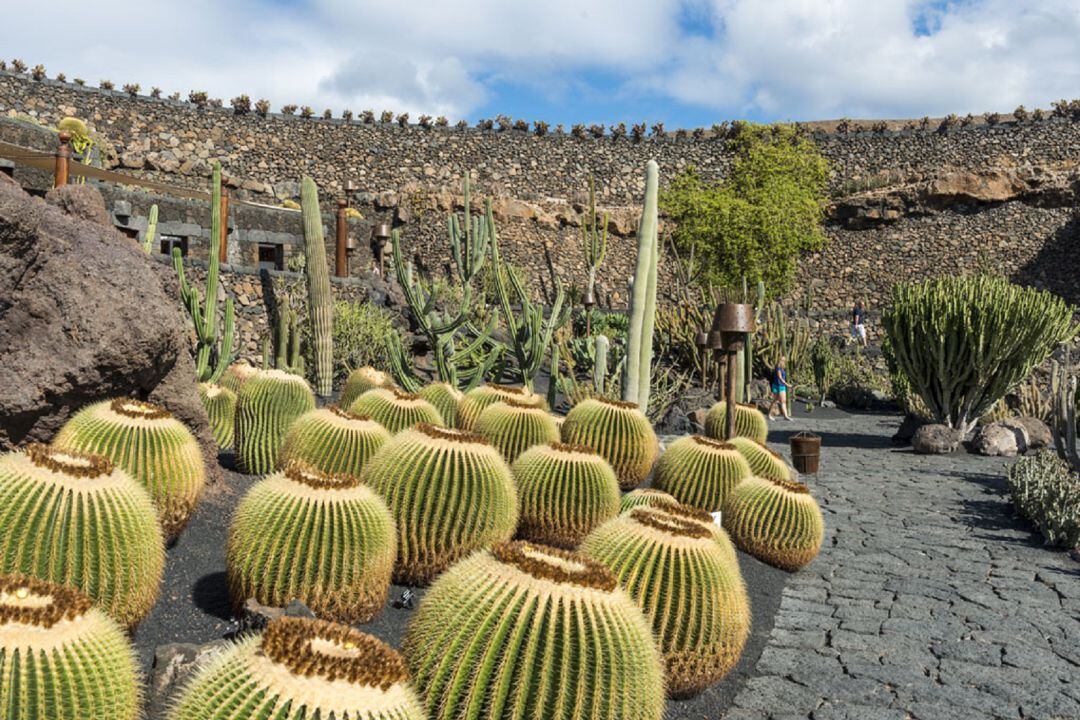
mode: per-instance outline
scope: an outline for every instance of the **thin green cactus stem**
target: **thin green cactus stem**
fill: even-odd
[[[647,409],[650,389],[652,352],[652,332],[655,322],[656,278],[659,249],[658,242],[658,164],[651,159],[646,166],[646,183],[645,198],[638,233],[638,254],[631,296],[627,357],[622,397],[623,401],[637,404],[643,411]]]
[[[156,234],[159,210],[157,205],[153,203],[149,212],[147,228],[144,234],[143,250],[148,254],[151,254]]]

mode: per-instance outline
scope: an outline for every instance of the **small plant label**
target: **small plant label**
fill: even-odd
[[[714,523],[718,526],[722,526],[722,511],[716,511],[711,513]]]

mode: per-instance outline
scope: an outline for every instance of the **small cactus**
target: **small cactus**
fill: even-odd
[[[339,402],[340,407],[347,408],[361,395],[369,390],[379,388],[390,388],[395,386],[393,378],[390,374],[381,371],[369,366],[364,366],[351,371],[347,377]]]
[[[628,511],[637,507],[652,507],[661,502],[677,503],[674,497],[668,493],[652,488],[639,488],[627,493],[622,496],[620,503],[620,514]]]
[[[805,484],[794,481],[752,477],[740,483],[726,499],[722,513],[723,525],[737,546],[766,563],[791,571],[799,569],[815,559],[823,542],[824,523],[821,511]]]
[[[328,475],[301,461],[291,461],[282,471],[272,474],[252,487],[241,501],[230,525],[226,553],[226,569],[232,600],[238,608],[250,597],[269,606],[285,606],[293,597],[301,600],[321,617],[348,623],[368,622],[385,604],[396,554],[395,525],[383,500],[353,475]]]
[[[447,427],[454,427],[460,402],[463,397],[463,393],[449,383],[441,382],[433,382],[420,389],[418,395],[435,406],[439,411]]]
[[[533,446],[558,441],[560,437],[559,429],[553,417],[544,408],[510,399],[506,399],[490,405],[482,411],[475,425],[475,432],[486,438],[499,450],[508,463],[513,463],[521,453]]]
[[[354,413],[368,416],[386,428],[392,435],[422,423],[428,423],[434,425],[443,425],[443,420],[436,407],[416,394],[406,392],[395,387],[369,390],[363,394],[349,407]]]
[[[767,439],[768,423],[763,413],[754,404],[747,404],[737,403],[735,413],[735,431],[737,436],[750,438],[759,443],[765,443]],[[706,415],[705,424],[706,435],[715,439],[726,439],[726,402],[721,400],[712,406]]]
[[[209,383],[200,383],[199,388],[200,397],[209,419],[212,432],[220,450],[228,450],[232,448],[234,443],[234,423],[237,397],[234,391],[220,385]]]
[[[720,510],[727,495],[737,484],[752,474],[750,465],[733,444],[695,435],[681,438],[670,445],[661,456],[656,465],[653,482],[654,487],[669,493],[679,502],[710,512]]]
[[[631,490],[646,479],[659,453],[658,440],[648,419],[635,403],[617,401],[598,397],[584,400],[573,407],[566,417],[562,430],[562,440],[568,443],[583,445],[594,449],[612,465],[619,480],[620,488],[625,491]]]
[[[476,387],[466,393],[459,404],[456,427],[465,430],[473,430],[481,412],[488,406],[501,400],[512,399],[518,402],[546,408],[546,400],[540,395],[536,394],[522,386],[510,386],[491,383]]]
[[[279,458],[279,464],[282,468],[293,459],[308,463],[325,474],[360,476],[364,465],[391,436],[387,430],[369,417],[353,413],[335,406],[309,411],[295,420],[287,432]]]
[[[273,369],[259,371],[244,381],[238,393],[235,435],[237,457],[240,467],[249,474],[263,474],[271,472],[277,465],[278,455],[288,429],[295,419],[315,407],[315,399],[312,390],[303,378],[282,370]]]
[[[764,478],[780,480],[788,480],[794,478],[794,471],[787,464],[780,455],[765,445],[748,438],[736,437],[727,441],[737,449],[749,463],[753,475]]]

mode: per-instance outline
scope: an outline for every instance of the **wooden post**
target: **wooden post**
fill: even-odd
[[[336,237],[336,264],[335,275],[338,277],[347,277],[349,273],[348,269],[347,246],[347,226],[346,209],[348,202],[346,199],[338,199]]]
[[[69,172],[69,162],[71,154],[70,142],[71,136],[68,132],[61,132],[59,135],[59,145],[55,154],[54,177],[54,189],[67,184]]]
[[[735,393],[737,369],[736,354],[729,351],[727,361],[727,370],[726,409],[725,438],[728,439],[735,437],[735,417],[737,398],[735,398]]]
[[[221,217],[219,251],[219,262],[224,263],[228,263],[228,244],[229,224],[228,220],[229,200],[229,192],[227,188],[222,188],[221,199],[221,208],[220,213]]]

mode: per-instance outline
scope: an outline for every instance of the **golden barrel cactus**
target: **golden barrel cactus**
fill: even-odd
[[[720,510],[727,495],[737,484],[751,475],[750,465],[733,444],[697,435],[680,438],[672,443],[659,458],[655,468],[653,486],[658,489],[669,493],[681,503],[690,505],[709,512]]]
[[[235,393],[239,393],[240,388],[245,381],[259,372],[257,368],[251,365],[246,361],[239,361],[229,366],[219,379],[218,384],[230,390]]]
[[[677,503],[674,497],[668,493],[652,488],[639,488],[622,495],[620,503],[620,513],[623,513],[634,508],[643,506],[648,507],[655,506],[659,501]]]
[[[396,386],[392,375],[369,366],[365,366],[351,371],[347,378],[338,404],[344,408],[348,408],[356,399],[369,390],[380,388],[392,388]]]
[[[351,412],[369,417],[385,427],[392,435],[422,423],[442,425],[443,419],[436,407],[416,394],[406,392],[397,388],[377,388],[366,392],[356,399],[349,408]]]
[[[287,432],[279,458],[279,465],[283,466],[292,460],[301,460],[330,475],[351,475],[359,477],[364,465],[391,436],[387,430],[369,417],[353,413],[336,406],[309,411],[295,420]]]
[[[289,427],[298,417],[315,408],[314,392],[302,377],[282,370],[272,369],[259,371],[244,381],[239,390],[235,428],[237,459],[242,470],[250,474],[265,474],[271,472],[277,467],[279,454]]]
[[[562,428],[562,438],[564,442],[591,447],[611,464],[616,473],[621,489],[625,491],[633,489],[647,478],[659,453],[658,439],[646,416],[635,404],[601,398],[589,398],[576,404],[567,415]]]
[[[442,417],[446,427],[455,427],[456,419],[460,402],[464,396],[457,388],[448,383],[442,382],[433,382],[420,389],[418,393],[420,397],[426,400],[436,407]]]
[[[754,476],[780,480],[794,479],[793,469],[786,463],[780,455],[767,446],[748,438],[736,437],[727,441],[736,448],[741,455],[747,460]]]
[[[739,484],[726,500],[723,510],[723,525],[737,546],[766,563],[791,571],[800,569],[816,557],[823,542],[824,524],[822,512],[805,484],[795,481],[753,477]]]
[[[750,438],[759,443],[765,443],[767,438],[768,424],[766,417],[754,404],[737,403],[735,410],[735,436]],[[725,439],[726,433],[726,402],[722,400],[713,405],[708,411],[705,421],[705,430],[707,435],[715,439]]]
[[[493,383],[489,383],[477,387],[464,394],[458,405],[458,413],[455,426],[464,430],[473,430],[481,412],[491,404],[504,400],[510,399],[522,404],[548,409],[546,401],[543,396],[535,393],[522,386],[510,386]]]
[[[549,412],[541,408],[511,399],[506,399],[489,405],[481,413],[474,427],[475,432],[485,437],[501,452],[508,463],[513,463],[522,452],[535,445],[542,445],[560,440],[560,436],[557,424]]]
[[[212,432],[219,449],[228,450],[232,448],[234,443],[235,413],[237,397],[233,391],[223,386],[209,383],[200,383],[199,388],[200,398],[208,416]]]

